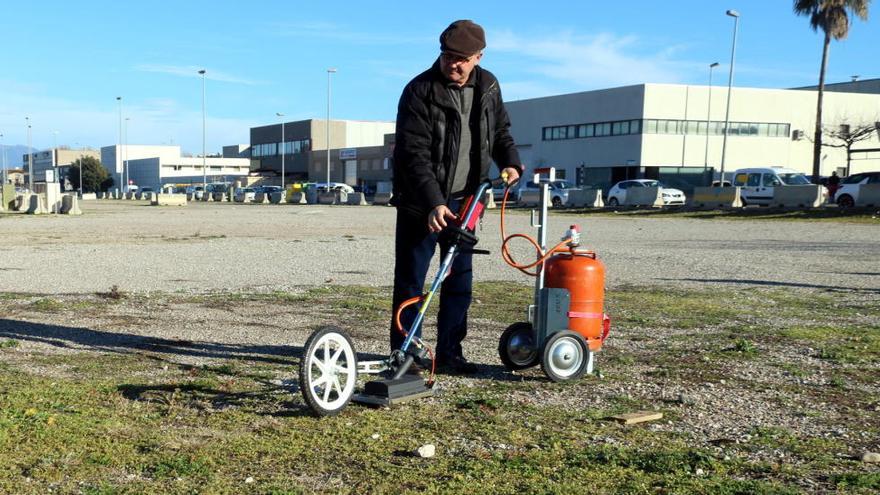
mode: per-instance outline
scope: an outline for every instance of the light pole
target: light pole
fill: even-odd
[[[334,68],[330,68],[326,70],[328,75],[327,82],[327,111],[326,134],[326,140],[327,144],[326,149],[327,156],[326,185],[326,191],[330,192],[330,119],[331,97],[331,74],[338,71]]]
[[[705,149],[704,172],[704,178],[708,170],[708,161],[709,139],[709,130],[711,123],[711,106],[712,84],[712,74],[715,67],[719,66],[719,62],[713,62],[709,67],[709,81],[708,92],[707,115],[706,124],[707,122],[706,134]],[[710,186],[712,181],[710,177],[709,182]]]
[[[284,118],[284,113],[276,112],[276,116],[278,116],[281,120],[281,143],[280,141],[281,149],[280,153],[281,155],[281,186],[283,192],[285,189],[285,155],[286,151],[285,146]]]
[[[729,71],[728,88],[727,98],[723,139],[722,153],[720,171],[719,186],[723,188],[726,154],[726,149],[727,137],[729,133],[729,116],[732,87],[732,82],[734,70],[734,65],[737,33],[739,17],[739,13],[734,10],[727,10],[726,15],[734,18],[734,25],[732,45],[731,58]]]
[[[123,174],[122,165],[123,165],[122,158],[122,140],[123,127],[122,106],[122,96],[115,97],[119,103],[118,105],[119,109],[119,134],[118,141],[119,145],[116,160],[114,165],[118,167],[119,177],[119,186],[118,190],[122,191]]]
[[[0,132],[0,148],[2,148],[2,152],[3,168],[2,184],[6,184],[8,179],[7,176],[8,176],[6,160],[6,149],[2,142],[4,135]]]
[[[26,117],[27,129],[27,137],[28,159],[28,186],[29,192],[34,193],[33,180],[34,182],[33,173],[33,162],[31,142],[31,125],[29,122],[29,117]]]
[[[79,172],[78,174],[79,178],[79,198],[82,199],[83,191],[82,181],[83,171],[83,164],[84,156],[83,151],[84,151],[81,147],[80,149]],[[80,143],[76,142],[74,146],[80,147]]]
[[[124,191],[127,192],[129,184],[130,178],[128,169],[127,152],[128,143],[127,136],[128,124],[131,118],[127,117],[124,120],[125,123],[124,126],[123,138],[124,142],[124,159],[123,163],[124,181]]]
[[[202,106],[203,128],[202,144],[203,168],[203,197],[207,192],[206,146],[206,69],[202,69],[197,72],[202,76]]]

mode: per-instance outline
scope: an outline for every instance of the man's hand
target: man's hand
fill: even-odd
[[[508,185],[514,183],[520,177],[518,169],[514,167],[508,167],[502,170],[502,176],[506,175],[506,182]]]
[[[452,212],[446,205],[439,205],[430,212],[428,219],[428,227],[430,232],[437,233],[447,226],[447,222],[446,219],[458,219],[457,215]]]

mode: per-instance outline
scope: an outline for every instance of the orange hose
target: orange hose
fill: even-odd
[[[538,276],[537,269],[533,272],[528,270],[543,263],[551,256],[571,241],[571,238],[566,238],[542,255],[541,248],[537,241],[532,237],[525,234],[513,234],[509,236],[505,236],[505,214],[510,188],[514,184],[509,184],[502,199],[500,224],[502,242],[501,249],[502,257],[508,265],[530,276]],[[515,238],[521,238],[525,239],[535,248],[536,254],[536,261],[529,264],[520,264],[515,261],[509,251],[508,243]]]

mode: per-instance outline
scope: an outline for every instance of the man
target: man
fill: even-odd
[[[503,103],[497,79],[489,72],[478,66],[486,45],[483,28],[469,20],[460,20],[452,23],[440,36],[441,54],[431,68],[411,80],[403,91],[398,109],[394,155],[394,186],[393,203],[397,208],[393,310],[397,309],[402,302],[423,293],[426,274],[438,240],[438,233],[457,217],[455,213],[466,196],[475,193],[480,182],[490,176],[497,176],[498,171],[489,172],[492,160],[506,174],[508,182],[516,180],[521,174],[520,160],[509,132],[510,122]],[[472,281],[472,253],[461,253],[454,259],[450,274],[442,283],[437,324],[438,330],[436,356],[438,368],[448,373],[474,374],[478,369],[463,356],[461,344],[467,333],[467,312],[471,301]],[[401,319],[406,331],[417,313],[417,305],[406,309]],[[391,350],[401,348],[403,338],[392,321]],[[449,248],[441,243],[441,260]]]
[[[835,197],[836,193],[840,186],[840,178],[835,170],[833,171],[827,182],[827,187],[829,195],[828,202],[833,202]]]

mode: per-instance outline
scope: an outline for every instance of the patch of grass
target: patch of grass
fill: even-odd
[[[40,298],[30,304],[30,308],[35,311],[39,312],[52,313],[59,312],[64,309],[64,304],[57,300],[50,298]]]
[[[6,339],[2,341],[0,341],[0,348],[14,348],[18,347],[20,343],[17,340],[13,339]]]

